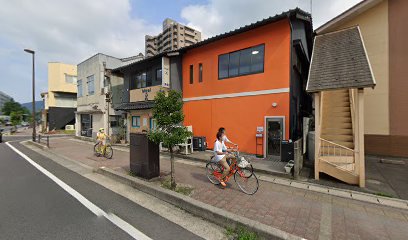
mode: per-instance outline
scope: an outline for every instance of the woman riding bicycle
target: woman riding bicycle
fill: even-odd
[[[96,141],[99,145],[103,156],[103,154],[104,154],[106,146],[106,140],[108,137],[108,135],[104,132],[104,128],[100,128],[98,133],[97,134]]]
[[[230,152],[225,145],[222,139],[223,139],[224,134],[221,132],[217,132],[216,139],[217,137],[217,139],[214,145],[214,156],[213,161],[223,166],[224,168],[223,174],[219,180],[221,185],[224,187],[226,186],[225,179],[225,177],[229,174],[230,168],[229,164],[227,162],[227,157],[226,153]],[[226,150],[225,152],[223,151]]]

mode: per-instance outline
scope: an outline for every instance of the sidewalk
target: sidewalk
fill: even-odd
[[[184,164],[182,159],[177,159],[176,166],[176,180],[180,183],[190,184],[195,189],[191,197],[197,200],[285,231],[309,239],[405,239],[408,234],[408,211],[344,198],[264,181],[260,181],[260,189],[254,196],[244,195],[232,181],[225,190],[209,183],[200,161],[195,164]],[[123,173],[127,173],[129,169],[129,152],[115,150],[112,161],[94,157],[92,151],[92,145],[88,143],[75,141],[65,138],[57,138],[51,142],[51,151],[57,154],[93,167],[100,167],[104,166]],[[161,171],[168,172],[170,168],[169,156],[161,156]]]
[[[395,197],[398,198],[408,200],[408,159],[385,159],[380,157],[370,156],[366,156],[366,188],[361,188],[357,186],[349,185],[335,179],[327,175],[321,174],[320,180],[314,180],[314,172],[310,163],[305,162],[304,167],[300,175],[303,181],[326,186],[368,193]],[[244,156],[249,158],[255,170],[255,171],[270,174],[281,177],[291,178],[291,175],[284,172],[283,167],[287,163],[261,159],[252,156]],[[207,161],[213,154],[209,151],[205,151],[203,152],[195,152],[189,155],[185,155],[177,154],[177,157],[187,159],[194,160]]]

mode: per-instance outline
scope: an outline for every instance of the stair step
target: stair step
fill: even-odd
[[[352,136],[353,133],[351,128],[347,129],[333,128],[323,128],[321,134],[324,135],[348,135]]]
[[[322,134],[321,136],[322,138],[327,140],[330,141],[340,141],[353,142],[353,136],[351,135],[342,135],[338,134],[336,135]]]
[[[350,114],[351,111],[349,106],[345,106],[343,107],[335,107],[330,109],[330,113],[334,113],[341,112],[341,113],[346,112]]]
[[[344,182],[351,184],[358,184],[359,180],[358,175],[349,170],[347,170],[348,166],[338,166],[335,164],[319,159],[319,172],[323,172]]]
[[[336,100],[337,101],[333,100],[332,102],[326,102],[324,99],[323,102],[324,100],[323,105],[323,110],[330,109],[330,108],[343,107],[348,107],[350,106],[350,102],[349,101],[345,101],[341,100],[340,101]]]
[[[346,117],[351,118],[351,116],[350,111],[331,111],[328,113],[323,113],[323,117],[328,117],[324,115],[328,115],[330,117]]]
[[[337,123],[323,122],[321,128],[322,126],[322,132],[326,129],[352,129],[352,124],[350,123]]]

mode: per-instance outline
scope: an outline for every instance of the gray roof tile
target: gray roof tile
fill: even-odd
[[[316,36],[314,45],[311,65],[310,69],[308,82],[306,90],[309,92],[315,92],[325,90],[330,90],[346,88],[356,88],[375,87],[375,82],[370,67],[358,27],[351,28]]]

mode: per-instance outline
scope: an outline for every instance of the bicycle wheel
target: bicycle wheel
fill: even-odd
[[[98,157],[101,156],[100,152],[100,148],[98,143],[94,145],[94,155]]]
[[[206,173],[207,177],[211,183],[215,184],[216,185],[220,184],[219,180],[217,178],[213,173],[221,175],[222,173],[222,171],[220,167],[217,163],[212,162],[208,162],[206,165]]]
[[[248,177],[245,176],[242,172],[243,171],[236,171],[234,175],[234,179],[237,184],[241,190],[242,191],[247,194],[250,195],[252,195],[256,193],[259,187],[259,183],[257,178],[255,174],[253,173]]]
[[[242,175],[248,178],[251,177],[254,171],[253,172],[253,168],[252,164],[250,164],[244,168],[239,168],[238,172],[239,171],[241,171],[241,175]]]
[[[105,149],[105,153],[104,153],[106,158],[109,159],[111,159],[113,156],[113,150],[111,146],[109,145],[108,146],[107,145]]]

